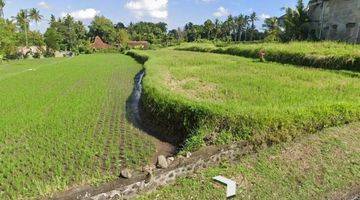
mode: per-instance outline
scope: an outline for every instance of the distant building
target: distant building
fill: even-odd
[[[99,36],[96,36],[94,41],[91,45],[91,48],[96,49],[107,49],[111,47],[112,46],[104,42],[103,41]]]
[[[340,40],[349,42],[354,43],[360,43],[360,0],[310,0],[309,5],[309,14],[311,22],[311,28],[310,32],[315,35],[320,39],[333,40]]]
[[[149,49],[150,44],[148,43],[150,42],[144,41],[129,41],[128,44],[129,47],[132,48],[148,49]]]

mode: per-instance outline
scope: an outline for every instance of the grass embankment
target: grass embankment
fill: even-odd
[[[97,55],[81,56],[69,59],[55,59],[27,60],[6,63],[0,66],[0,199],[29,199],[50,194],[55,191],[62,190],[75,185],[98,183],[117,178],[121,169],[127,166],[133,167],[146,164],[155,151],[152,140],[131,125],[126,119],[126,102],[132,91],[135,74],[143,67],[127,56],[116,54],[95,54]]]
[[[332,128],[308,138],[303,138],[298,141],[277,145],[259,152],[255,155],[249,155],[241,158],[239,162],[232,165],[225,163],[221,166],[214,168],[204,170],[193,176],[178,179],[174,185],[167,186],[153,193],[139,198],[143,200],[152,199],[226,199],[225,194],[225,187],[220,185],[212,180],[212,177],[221,175],[231,179],[237,182],[237,195],[235,199],[341,199],[354,189],[359,193],[360,167],[360,152],[359,148],[360,142],[360,123],[354,123],[341,128]]]
[[[138,54],[142,54],[150,58],[145,64],[146,72],[143,85],[142,107],[149,119],[159,127],[163,127],[170,133],[180,133],[181,137],[186,138],[185,149],[194,149],[207,144],[221,144],[236,140],[249,140],[257,144],[278,142],[288,140],[302,134],[310,134],[327,127],[345,124],[360,119],[360,82],[358,78],[323,70],[310,68],[301,68],[291,65],[285,65],[273,63],[261,63],[251,59],[226,55],[180,51],[162,50],[158,51],[137,51]]]
[[[246,43],[231,45],[224,47],[218,47],[211,43],[184,43],[175,49],[180,50],[194,51],[227,54],[254,58],[259,58],[259,51],[265,51],[265,60],[288,64],[292,64],[320,68],[330,69],[360,71],[360,45],[356,45],[333,42],[292,42],[290,43],[260,43],[248,44]]]

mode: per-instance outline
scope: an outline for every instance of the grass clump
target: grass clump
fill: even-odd
[[[268,144],[289,140],[299,135],[313,133],[324,128],[348,123],[360,119],[360,83],[358,78],[330,71],[308,68],[301,68],[291,65],[285,65],[273,63],[263,63],[250,59],[226,55],[166,50],[138,52],[136,53],[148,55],[149,59],[145,64],[146,74],[143,84],[142,106],[145,114],[155,125],[165,128],[170,133],[179,133],[185,140],[185,150],[191,150],[207,144],[225,143],[237,140],[250,140],[257,144],[270,143]]]
[[[255,58],[259,58],[259,52],[264,52],[264,59],[268,61],[280,62],[281,63],[315,67],[317,68],[334,69],[339,70],[339,69],[356,71],[360,71],[360,45],[340,43],[338,42],[292,42],[288,43],[246,43],[229,45],[224,47],[219,47],[210,43],[184,43],[175,49],[180,50],[194,51],[227,54]]]

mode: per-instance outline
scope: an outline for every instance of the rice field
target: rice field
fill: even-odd
[[[152,139],[147,136],[133,126],[128,120],[125,112],[127,99],[131,95],[135,75],[141,70],[142,66],[128,56],[117,54],[98,54],[71,58],[33,60],[17,61],[0,64],[0,195],[0,199],[24,199],[44,197],[49,196],[55,192],[67,189],[74,186],[89,184],[97,184],[115,179],[119,176],[121,169],[127,167],[134,168],[147,164],[153,155],[155,148]]]
[[[143,104],[145,110],[155,117],[153,123],[165,126],[174,132],[181,133],[185,140],[185,149],[192,149],[211,144],[222,144],[237,140],[250,140],[257,144],[271,144],[289,140],[303,134],[311,134],[328,127],[336,126],[360,120],[360,82],[356,72],[349,74],[331,70],[327,70],[275,63],[263,63],[258,60],[227,55],[169,50],[161,50],[157,51],[136,52],[150,57],[145,64],[146,74],[144,81]]]
[[[288,64],[307,66],[329,69],[342,70],[360,71],[360,45],[354,44],[349,44],[337,42],[301,42],[279,43],[252,43],[226,44],[218,45],[211,43],[184,43],[174,49],[181,50],[218,53],[241,56],[253,58],[259,58],[259,53],[262,52],[266,60]]]

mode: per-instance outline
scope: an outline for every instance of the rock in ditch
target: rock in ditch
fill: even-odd
[[[151,172],[156,169],[156,166],[154,165],[147,165],[143,167],[142,170],[144,172]]]
[[[131,170],[127,169],[125,169],[121,171],[121,177],[128,179],[130,179],[132,177],[132,173]]]
[[[170,164],[176,159],[173,157],[168,157],[167,160],[168,164]]]
[[[158,155],[157,162],[157,167],[165,169],[168,168],[168,164],[166,159],[165,156],[161,155],[159,157]]]
[[[152,181],[153,179],[153,174],[150,170],[150,172],[148,172],[145,179],[145,183],[148,183]]]
[[[186,153],[186,158],[190,158],[192,154],[189,152]]]

